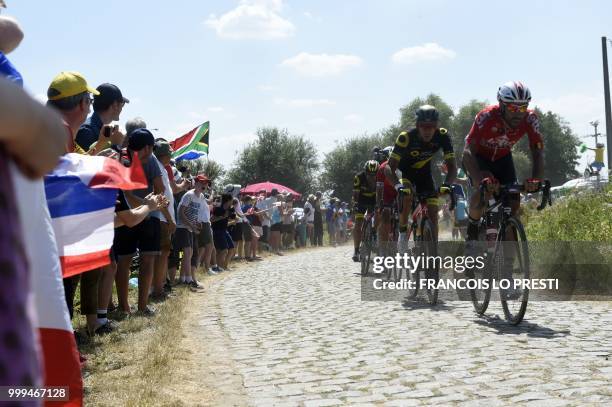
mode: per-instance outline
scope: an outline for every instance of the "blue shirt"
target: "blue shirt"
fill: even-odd
[[[98,140],[100,132],[103,126],[103,123],[98,114],[95,111],[80,127],[77,133],[76,138],[76,142],[83,150],[88,151],[91,145]]]
[[[4,77],[10,81],[22,87],[23,87],[23,78],[19,72],[5,55],[0,50],[0,76]]]

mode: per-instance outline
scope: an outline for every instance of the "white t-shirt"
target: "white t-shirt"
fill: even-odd
[[[168,199],[169,203],[167,208],[170,213],[173,222],[176,223],[176,216],[174,212],[174,197],[167,172],[163,165],[158,159],[157,163],[160,169],[163,183],[164,185],[164,196]],[[160,216],[159,217],[160,221],[168,223],[165,217],[161,211],[159,211]]]
[[[265,210],[266,212],[262,214],[262,226],[271,226],[271,223],[270,218],[272,214],[272,211],[273,205],[276,201],[276,197],[269,197],[263,200],[257,205],[260,210]]]
[[[185,207],[185,214],[187,218],[194,223],[199,221],[200,212],[203,206],[207,204],[203,194],[196,195],[195,188],[185,193],[181,199],[178,209],[179,214],[181,210],[181,207]],[[185,224],[181,221],[181,216],[178,216],[177,228],[191,229]]]
[[[304,205],[304,210],[305,214],[307,211],[308,208],[309,210],[307,215],[306,213],[306,218],[307,222],[314,222],[314,207],[311,203],[307,201]]]

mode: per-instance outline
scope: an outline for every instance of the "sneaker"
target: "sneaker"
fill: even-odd
[[[118,325],[110,321],[107,321],[106,323],[100,326],[94,330],[94,335],[97,335],[102,336],[108,334],[112,332],[116,329],[117,326]]]
[[[225,270],[218,266],[216,266],[211,269],[218,274],[223,272]]]
[[[193,292],[203,292],[204,290],[204,286],[203,286],[196,281],[192,281],[189,288]]]
[[[151,294],[150,297],[151,301],[156,302],[162,302],[168,299],[169,297],[168,293],[164,292],[157,294]]]
[[[133,315],[140,317],[151,317],[155,316],[156,312],[153,308],[147,306],[145,309],[146,310],[139,310]]]
[[[215,272],[212,268],[208,270],[207,273],[209,275],[213,276],[218,274],[219,273]]]
[[[264,260],[263,259],[263,258],[259,256],[255,256],[254,255],[253,260],[258,261]]]
[[[358,252],[355,252],[353,256],[352,255],[352,260],[355,262],[360,262],[360,257]]]

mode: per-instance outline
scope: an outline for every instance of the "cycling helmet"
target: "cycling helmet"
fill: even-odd
[[[416,123],[430,123],[437,122],[439,118],[439,114],[437,109],[431,105],[422,105],[417,109],[416,114]]]
[[[499,87],[497,94],[497,98],[500,103],[527,104],[531,101],[531,94],[529,88],[519,81],[515,81],[513,82],[508,82]]]
[[[378,171],[379,167],[379,163],[375,160],[370,160],[366,162],[364,168],[365,172],[370,174],[374,174]]]
[[[387,160],[388,160],[394,147],[392,146],[386,146],[382,151],[383,154]]]

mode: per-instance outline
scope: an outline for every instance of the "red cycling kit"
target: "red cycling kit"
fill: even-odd
[[[533,110],[528,110],[527,114],[517,128],[510,128],[503,119],[499,105],[494,105],[485,108],[478,113],[466,140],[466,144],[476,145],[476,159],[481,170],[489,171],[503,184],[517,182],[511,152],[512,147],[524,136],[528,137],[531,150],[543,149],[543,138],[540,132],[538,118]]]
[[[384,170],[388,164],[388,161],[384,161],[380,166],[378,171],[376,175],[376,183],[384,182],[383,195],[383,206],[391,206],[394,202],[397,195],[397,191],[395,190],[394,185],[385,177]]]

